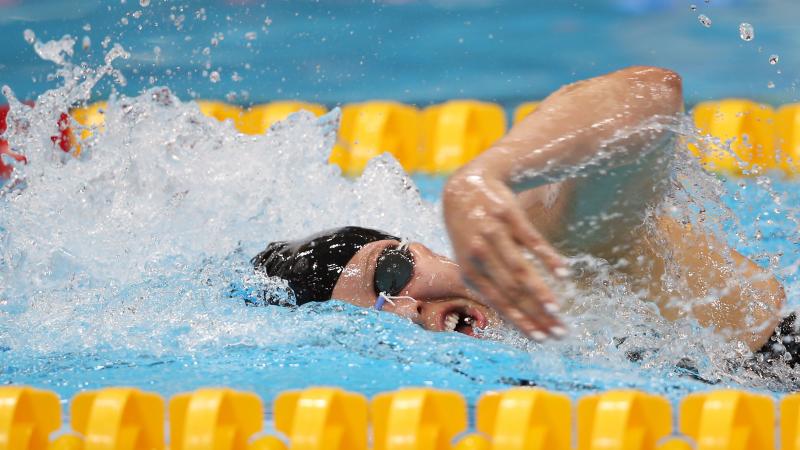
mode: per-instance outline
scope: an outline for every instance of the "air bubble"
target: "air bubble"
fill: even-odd
[[[772,54],[769,58],[769,63],[772,65],[776,65],[779,61],[779,55],[775,54]]]
[[[769,81],[767,85],[768,88],[771,89],[775,88],[775,83],[773,81]]]
[[[694,12],[695,11],[697,11],[697,5],[693,4],[691,5],[690,6],[690,10]]]
[[[31,29],[25,29],[23,33],[24,40],[29,44],[33,44],[36,39],[36,35],[35,34]]]
[[[711,19],[705,15],[703,14],[702,14],[698,16],[698,19],[701,24],[707,28],[711,27],[712,23]]]
[[[244,36],[247,41],[254,41],[257,37],[257,33],[253,31],[252,31],[245,33],[245,35]]]
[[[218,71],[211,71],[209,75],[209,79],[212,83],[216,83],[220,81],[221,77]]]
[[[739,27],[740,37],[743,40],[748,42],[754,40],[755,34],[754,29],[752,25],[748,23],[741,23]]]

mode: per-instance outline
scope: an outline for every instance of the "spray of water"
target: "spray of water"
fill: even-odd
[[[569,339],[545,345],[534,344],[508,329],[488,330],[489,341],[423,331],[399,318],[335,302],[293,309],[280,307],[249,308],[230,294],[232,283],[263,287],[285,296],[285,285],[278,280],[255,280],[248,260],[272,240],[296,238],[334,226],[355,225],[379,228],[424,243],[439,253],[450,254],[439,205],[425,202],[398,163],[387,155],[372,161],[362,176],[352,181],[326,162],[338,125],[336,112],[320,121],[309,114],[297,113],[262,136],[240,135],[229,122],[221,123],[203,116],[195,104],[182,102],[166,88],[156,88],[134,97],[112,94],[105,110],[105,125],[80,142],[79,158],[54,150],[52,139],[60,113],[89,99],[93,86],[107,74],[124,83],[112,63],[127,53],[115,44],[99,69],[70,63],[74,38],[67,38],[34,46],[41,56],[54,62],[63,85],[40,96],[33,107],[18,102],[9,86],[2,89],[12,108],[6,137],[12,149],[27,155],[0,193],[0,356],[8,360],[4,381],[41,383],[69,393],[82,387],[147,380],[147,387],[168,393],[222,381],[267,393],[311,383],[338,384],[367,393],[404,384],[427,384],[460,389],[470,395],[508,383],[531,383],[573,392],[619,386],[635,386],[673,394],[706,385],[691,378],[769,388],[781,385],[729,362],[742,360],[744,351],[698,326],[691,318],[668,323],[641,293],[633,292],[612,265],[585,254],[574,257],[588,285],[561,289],[572,301],[568,320],[572,333]],[[717,235],[729,237],[787,280],[796,280],[796,256],[749,240],[767,224],[784,239],[796,241],[798,211],[785,205],[786,198],[763,176],[736,188],[706,173],[692,158],[676,158],[671,189],[659,208]],[[745,190],[759,190],[762,199],[755,224],[740,224],[735,200]],[[700,142],[686,122],[670,125],[675,133]],[[325,368],[320,379],[306,373],[315,364]],[[778,375],[790,373],[789,367],[776,367]],[[722,199],[733,199],[733,209]]]

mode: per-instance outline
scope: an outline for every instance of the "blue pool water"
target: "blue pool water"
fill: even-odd
[[[154,85],[169,85],[179,96],[223,99],[230,95],[233,102],[246,103],[292,98],[332,104],[386,98],[422,104],[460,97],[485,99],[513,105],[521,101],[539,99],[565,83],[631,65],[648,64],[669,67],[684,75],[688,103],[729,96],[754,98],[776,103],[796,102],[800,58],[794,50],[800,34],[796,21],[800,14],[800,4],[792,0],[524,0],[310,1],[306,0],[165,2],[154,0],[145,8],[137,1],[74,0],[67,9],[59,0],[6,0],[0,4],[0,30],[4,37],[0,55],[0,83],[12,85],[21,98],[41,93],[51,66],[37,58],[22,36],[28,28],[44,41],[70,34],[78,40],[76,55],[80,61],[102,61],[104,38],[120,43],[131,52],[131,59],[118,63],[127,79],[127,86],[119,89],[131,95]],[[741,22],[752,23],[756,33],[751,43],[740,40],[738,28]],[[703,27],[697,18],[703,13],[713,20],[710,28]],[[110,88],[105,84],[94,97],[105,97]],[[780,56],[777,66],[768,64],[772,53]],[[219,82],[209,81],[212,70],[220,74]],[[80,50],[84,36],[91,42],[87,50]]]
[[[329,227],[353,224],[378,227],[420,241],[445,254],[450,252],[440,216],[441,178],[405,177],[391,158],[381,157],[360,179],[348,180],[324,162],[333,140],[308,116],[297,117],[263,137],[240,136],[230,125],[202,117],[196,106],[158,90],[139,92],[154,85],[166,85],[179,97],[223,98],[232,91],[242,103],[290,97],[334,103],[382,97],[423,103],[465,96],[511,103],[541,96],[565,82],[632,63],[671,66],[684,73],[689,101],[736,94],[782,103],[793,100],[797,62],[787,46],[798,36],[790,25],[797,6],[791,1],[772,1],[769,9],[752,2],[703,2],[691,13],[688,2],[653,1],[655,10],[643,11],[628,2],[425,1],[421,2],[267,2],[232,6],[219,2],[141,6],[131,0],[112,4],[82,1],[67,10],[55,3],[25,2],[0,7],[0,28],[14,39],[0,49],[0,80],[22,99],[55,87],[39,103],[106,98],[112,86],[117,93],[108,109],[105,129],[84,142],[81,159],[54,157],[49,138],[54,120],[48,107],[20,112],[24,124],[8,136],[13,147],[24,149],[31,163],[19,169],[25,188],[0,196],[0,383],[28,384],[54,390],[66,398],[83,389],[130,385],[168,395],[214,384],[255,391],[268,401],[279,391],[319,384],[339,386],[367,394],[413,385],[457,389],[473,404],[480,392],[521,384],[534,384],[575,396],[617,386],[639,388],[676,398],[688,392],[729,385],[781,393],[793,386],[726,366],[738,351],[688,323],[668,324],[653,316],[650,306],[598,273],[596,286],[573,299],[581,306],[567,321],[574,332],[566,341],[537,345],[505,331],[491,341],[425,331],[397,317],[334,302],[292,310],[278,307],[252,308],[230,293],[231,282],[254,283],[248,259],[272,240],[297,237]],[[795,184],[778,176],[725,181],[689,165],[676,168],[677,206],[693,217],[719,226],[729,243],[776,272],[787,288],[790,306],[800,306],[798,275],[799,194]],[[130,58],[113,62],[128,83],[103,81],[84,92],[65,80],[45,80],[55,67],[38,59],[21,37],[27,28],[44,41],[68,34],[91,37],[90,51],[77,50],[73,60],[95,69],[114,42],[129,50]],[[757,25],[757,40],[749,44],[738,39],[738,23],[747,19]],[[675,367],[683,356],[693,359],[697,374]],[[780,77],[766,59],[771,52],[781,53]],[[695,16],[703,11],[715,20],[711,29],[703,28]],[[220,71],[221,81],[212,82],[202,71]],[[210,44],[215,32],[225,35],[215,48]],[[637,363],[628,359],[631,350],[644,355]]]

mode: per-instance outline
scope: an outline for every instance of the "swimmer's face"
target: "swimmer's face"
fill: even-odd
[[[482,328],[499,323],[499,317],[495,311],[480,302],[476,294],[463,284],[459,266],[454,262],[417,243],[412,243],[408,247],[414,261],[414,267],[411,279],[396,296],[409,298],[392,298],[393,304],[386,302],[382,309],[407,318],[426,329],[434,331],[455,331],[470,335],[474,335],[477,328]],[[374,285],[375,271],[378,258],[387,247],[396,247],[401,244],[395,240],[382,240],[365,245],[352,258],[342,272],[333,290],[332,297],[366,308],[373,308],[377,298]]]

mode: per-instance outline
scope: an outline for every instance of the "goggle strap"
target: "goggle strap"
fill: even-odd
[[[393,306],[397,306],[393,300],[394,299],[406,299],[416,301],[413,297],[407,296],[390,296],[383,292],[378,295],[375,302],[374,309],[381,311],[384,305],[387,302]]]
[[[381,292],[376,299],[376,302],[373,308],[379,311],[382,310],[383,307],[386,302],[390,303],[393,307],[396,304],[383,292]]]

